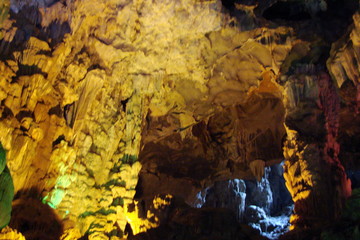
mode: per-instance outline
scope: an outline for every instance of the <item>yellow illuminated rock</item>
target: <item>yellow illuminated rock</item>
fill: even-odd
[[[10,228],[11,227],[7,227],[3,229],[2,229],[0,233],[0,239],[3,240],[26,240],[24,236],[22,234],[15,230]]]
[[[76,240],[80,238],[81,236],[81,235],[78,229],[69,229],[65,231],[61,237],[60,240]]]
[[[138,202],[134,201],[135,206],[135,210],[131,211],[127,208],[125,208],[125,212],[126,218],[128,222],[131,226],[133,233],[136,234],[143,232],[145,232],[150,229],[158,227],[160,222],[158,218],[155,213],[149,210],[148,210],[146,214],[146,218],[139,217],[139,213]],[[162,197],[161,196],[157,196],[153,199],[152,206],[155,210],[164,209],[171,204],[171,201],[173,197],[171,195],[167,195]]]

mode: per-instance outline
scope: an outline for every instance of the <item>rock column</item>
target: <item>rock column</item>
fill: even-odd
[[[338,157],[340,149],[337,139],[338,134],[340,102],[335,88],[329,74],[312,65],[303,65],[298,67],[291,76],[283,77],[282,80],[286,79],[285,89],[286,97],[285,101],[287,110],[286,116],[287,136],[284,146],[285,166],[285,173],[286,185],[290,192],[295,203],[294,212],[290,220],[293,228],[306,228],[311,226],[320,227],[324,223],[339,216],[345,200],[351,194],[350,183],[346,177],[345,171]]]

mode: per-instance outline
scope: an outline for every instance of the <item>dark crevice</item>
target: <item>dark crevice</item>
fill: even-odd
[[[223,6],[228,9],[232,9],[234,6],[234,4],[236,0],[221,0]]]
[[[63,115],[63,111],[60,105],[59,104],[54,107],[50,108],[50,110],[48,112],[49,115],[55,115],[61,118]]]
[[[269,8],[263,13],[263,17],[268,20],[278,20],[280,19],[288,21],[302,21],[311,19],[311,15],[307,12],[304,5],[299,2],[281,2],[281,1],[276,3]]]
[[[327,5],[322,7],[319,6],[314,3],[312,5],[308,2],[304,1],[278,1],[266,9],[262,14],[264,18],[280,26],[288,26],[294,28],[295,31],[298,38],[308,41],[313,41],[322,39],[325,44],[330,44],[336,41],[348,31],[348,27],[352,24],[352,16],[359,7],[359,2],[355,0],[346,0],[344,1],[336,0],[326,1]]]
[[[247,6],[249,6],[257,4],[258,0],[221,0],[223,6],[228,9],[231,10],[234,8],[235,8],[235,4],[249,5]]]
[[[130,99],[131,98],[126,98],[128,99],[121,100],[122,109],[125,113],[126,110],[126,107],[128,102]]]
[[[30,118],[34,118],[33,112],[29,111],[20,111],[16,116],[16,118],[20,123],[22,119],[27,117]]]
[[[54,0],[52,1],[47,1],[46,7],[50,7],[57,3],[58,2],[62,1],[60,2],[64,5],[66,5],[66,0]]]
[[[52,51],[42,50],[40,50],[35,54],[40,55],[44,55],[48,57],[52,57]]]
[[[10,108],[7,107],[2,104],[4,107],[1,118],[0,119],[1,120],[3,120],[9,117],[10,118],[12,118],[14,115]]]
[[[63,112],[64,119],[65,119],[68,126],[72,128],[75,120],[74,117],[75,117],[74,112],[75,103],[73,103],[65,105]]]
[[[87,72],[90,72],[91,70],[98,69],[104,69],[98,64],[94,64],[90,66],[87,70]]]
[[[18,78],[20,76],[30,76],[36,74],[42,74],[46,79],[48,75],[47,73],[42,71],[38,66],[34,65],[28,65],[20,64],[19,62],[18,66],[19,68],[17,72],[16,71],[16,76],[12,78],[14,79]]]
[[[55,148],[53,147],[61,143],[61,141],[65,140],[65,136],[64,135],[60,135],[54,142],[53,140],[52,147]]]

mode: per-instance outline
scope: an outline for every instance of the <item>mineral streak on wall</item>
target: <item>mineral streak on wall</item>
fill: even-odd
[[[165,220],[165,210],[180,198],[191,204],[199,191],[220,181],[238,178],[262,178],[265,166],[287,159],[285,178],[296,205],[295,216],[306,225],[318,203],[307,203],[306,198],[330,197],[322,192],[322,186],[331,187],[330,181],[335,181],[336,189],[329,189],[336,195],[330,207],[340,206],[349,192],[343,166],[360,166],[356,161],[359,153],[349,142],[359,142],[359,53],[359,14],[355,13],[349,36],[342,32],[351,22],[350,17],[358,7],[351,8],[348,22],[343,23],[341,14],[337,15],[331,28],[323,24],[334,21],[326,15],[337,9],[334,1],[288,1],[284,4],[298,18],[276,11],[276,1],[236,1],[206,0],[13,0],[0,2],[0,141],[6,150],[7,165],[14,181],[16,211],[9,228],[4,228],[1,234],[11,239],[21,239],[20,231],[28,239],[40,238],[55,231],[64,240],[77,239],[84,236],[90,239],[119,239],[156,227]],[[330,210],[326,204],[320,210],[323,217],[337,215],[338,209]],[[30,213],[52,216],[50,224],[39,218],[31,218]],[[313,65],[320,65],[324,68],[315,73],[311,69]],[[323,173],[318,171],[329,165],[335,167]],[[183,208],[188,217],[192,215],[191,209]],[[223,212],[216,210],[214,219]],[[45,223],[49,232],[41,228]]]

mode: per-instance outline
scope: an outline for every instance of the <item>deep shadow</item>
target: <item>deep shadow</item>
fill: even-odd
[[[15,82],[17,78],[21,76],[31,76],[35,74],[40,74],[44,76],[45,78],[47,77],[47,73],[43,72],[38,66],[34,65],[28,65],[20,64],[19,62],[18,66],[19,68],[17,72],[15,77],[13,77],[13,79]]]
[[[278,2],[273,5],[264,11],[263,15],[265,19],[272,20],[281,19],[291,21],[299,21],[304,20],[311,19],[311,17],[309,13],[305,10],[303,5],[299,2]]]
[[[35,188],[21,190],[16,194],[13,203],[13,207],[11,220],[9,226],[12,228],[17,230],[23,234],[27,240],[59,240],[63,232],[63,227],[60,220],[55,213],[53,209],[46,205],[41,202],[41,195],[39,190]]]
[[[267,238],[260,236],[258,232],[243,224],[239,224],[236,219],[235,214],[230,210],[222,208],[200,208],[202,209],[192,208],[184,203],[183,199],[175,197],[171,200],[171,204],[164,209],[158,216],[160,220],[160,226],[135,235],[129,234],[128,239],[131,240],[183,240],[240,240],[244,239],[251,240],[264,240]]]
[[[306,1],[279,1],[265,9],[262,14],[264,18],[279,26],[288,26],[294,28],[298,38],[308,41],[313,41],[320,37],[325,43],[330,44],[336,41],[347,33],[349,27],[353,22],[352,17],[359,7],[359,1],[355,0],[333,0],[331,1],[326,1],[327,5],[326,9],[321,9],[319,8],[311,10],[310,7],[305,4]]]
[[[351,185],[352,189],[359,189],[360,187],[360,171],[358,170],[349,170],[346,172],[348,177],[351,181]]]

